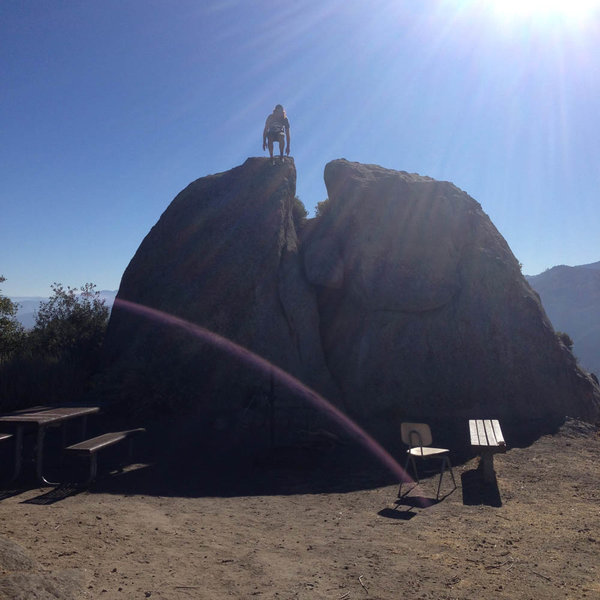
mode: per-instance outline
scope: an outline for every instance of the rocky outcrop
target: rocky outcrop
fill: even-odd
[[[198,410],[213,429],[236,435],[266,427],[275,419],[279,436],[310,427],[305,401],[262,367],[247,363],[242,350],[232,352],[159,316],[141,316],[120,300],[162,311],[231,340],[308,384],[378,435],[396,431],[401,419],[484,417],[548,422],[568,415],[595,419],[600,405],[600,391],[557,338],[537,296],[521,274],[518,262],[479,204],[452,184],[412,174],[339,160],[327,164],[324,177],[330,198],[318,217],[305,226],[299,243],[292,217],[296,174],[292,160],[273,166],[268,160],[255,158],[230,171],[196,180],[176,197],[142,243],[123,276],[107,333],[106,352],[110,365],[105,376],[105,393],[141,413],[147,409]]]
[[[410,174],[339,160],[329,163],[324,171],[330,204],[305,239],[304,257],[308,279],[318,287],[323,347],[330,370],[340,386],[348,410],[362,420],[398,421],[411,415],[428,417],[489,416],[511,419],[545,419],[573,414],[591,417],[597,414],[599,396],[591,381],[577,367],[572,356],[557,339],[534,291],[528,286],[509,247],[477,202],[452,184]]]
[[[51,571],[44,568],[39,564],[18,544],[7,538],[0,537],[0,598],[13,599],[38,599],[75,600],[85,597],[84,587],[85,581],[85,573],[83,569],[74,569],[55,571]]]
[[[106,341],[106,353],[111,365],[107,376],[113,395],[142,411],[148,406],[175,411],[193,407],[217,428],[227,430],[264,421],[269,394],[276,394],[278,412],[295,405],[292,397],[271,381],[270,373],[247,363],[243,353],[225,353],[214,344],[157,319],[137,316],[118,302],[123,300],[155,309],[203,327],[266,359],[336,402],[340,396],[326,366],[320,344],[316,294],[302,274],[297,237],[292,218],[296,173],[292,158],[274,166],[268,159],[252,158],[233,170],[199,179],[188,186],[173,201],[143,241],[124,274],[110,320]]]

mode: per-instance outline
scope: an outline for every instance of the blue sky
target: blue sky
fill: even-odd
[[[264,120],[277,102],[286,106],[292,129],[292,149],[298,173],[297,193],[311,213],[326,194],[322,176],[326,162],[340,157],[451,181],[480,202],[529,275],[558,264],[582,264],[600,260],[600,120],[600,11],[596,5],[574,12],[579,2],[521,0],[509,10],[510,0],[488,0],[317,0],[175,0],[3,0],[0,4],[0,273],[7,278],[1,292],[9,296],[48,295],[52,281],[75,287],[91,281],[101,289],[118,289],[120,277],[142,240],[177,193],[198,177],[234,168],[250,156],[263,156],[261,137]]]

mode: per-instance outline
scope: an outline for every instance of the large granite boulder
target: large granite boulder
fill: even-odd
[[[266,158],[251,158],[235,169],[194,181],[175,198],[140,246],[124,273],[110,320],[105,346],[110,366],[105,377],[108,394],[139,413],[151,409],[179,411],[191,408],[202,413],[202,421],[222,431],[237,431],[242,425],[252,429],[252,421],[264,422],[274,395],[279,415],[286,406],[299,422],[305,422],[306,416],[294,403],[294,397],[271,378],[270,372],[247,362],[244,352],[225,352],[211,343],[162,320],[140,316],[123,304],[123,300],[154,309],[208,329],[278,366],[336,402],[340,397],[326,366],[320,343],[316,294],[303,276],[292,212],[295,195],[296,174],[293,158],[274,165]]]
[[[342,392],[348,411],[363,423],[394,423],[412,416],[435,418],[497,417],[512,420],[554,420],[568,414],[593,418],[598,415],[600,391],[577,366],[571,353],[558,340],[536,295],[520,272],[520,266],[506,243],[477,202],[450,183],[337,159],[326,166],[325,178],[329,199],[322,215],[307,233],[302,247],[307,278],[318,287],[321,335],[327,363]]]
[[[108,327],[103,394],[138,415],[161,411],[201,413],[191,429],[195,432],[199,423],[226,440],[256,439],[290,443],[298,431],[314,430],[319,417],[303,395],[271,373],[273,364],[318,391],[381,439],[396,435],[399,421],[409,418],[460,420],[464,429],[466,417],[494,418],[546,427],[567,415],[592,419],[599,416],[600,390],[557,337],[536,295],[522,275],[516,258],[478,203],[449,182],[336,159],[325,167],[325,180],[330,199],[302,231],[300,244],[293,220],[296,174],[292,159],[273,165],[267,159],[253,158],[230,171],[196,180],[176,197],[143,241],[124,274]],[[242,349],[231,351],[213,340],[207,330],[232,341]],[[247,350],[267,361],[261,365],[248,359]],[[154,309],[161,312],[143,316],[134,307]]]

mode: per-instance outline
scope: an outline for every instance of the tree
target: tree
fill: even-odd
[[[315,216],[317,218],[321,218],[325,216],[329,211],[331,206],[329,198],[322,201],[317,203],[316,207]]]
[[[77,401],[87,394],[93,384],[93,377],[99,366],[101,346],[108,320],[109,311],[93,284],[85,284],[79,291],[56,283],[51,286],[53,293],[49,300],[40,304],[33,329],[26,333],[17,323],[16,330],[20,336],[19,342],[9,356],[0,356],[0,409],[11,410],[39,403],[41,396],[47,403]],[[2,315],[7,317],[7,322],[12,323],[10,318],[16,311],[14,304],[9,304],[0,296]],[[9,331],[2,320],[2,332]]]
[[[9,357],[13,352],[19,348],[23,341],[24,335],[24,329],[16,318],[19,305],[13,302],[7,297],[3,296],[0,292],[0,362]],[[0,276],[0,283],[6,281],[5,277]]]
[[[93,360],[100,348],[108,321],[109,311],[93,284],[87,283],[78,290],[70,287],[64,288],[60,283],[54,283],[51,287],[53,293],[47,302],[42,302],[36,314],[34,327],[31,336],[33,346],[36,351],[56,357],[63,357],[86,362]]]
[[[295,228],[298,234],[304,226],[308,215],[308,212],[305,207],[303,203],[298,196],[295,196],[293,201],[292,212],[292,216]]]

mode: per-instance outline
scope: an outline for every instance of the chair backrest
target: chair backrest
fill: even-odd
[[[422,423],[411,423],[405,422],[401,424],[401,435],[402,441],[410,447],[427,446],[431,445],[432,441],[431,429],[428,424]]]

